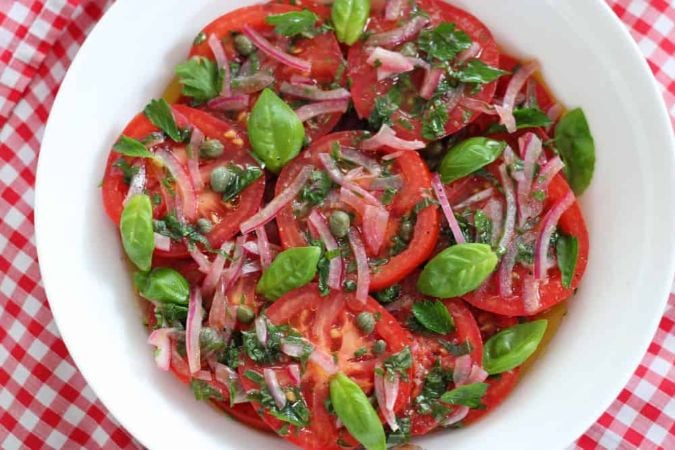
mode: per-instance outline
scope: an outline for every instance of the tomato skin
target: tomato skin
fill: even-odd
[[[378,291],[398,282],[415,270],[417,266],[424,262],[434,249],[439,234],[440,224],[440,214],[436,206],[429,206],[421,211],[417,216],[413,237],[405,250],[389,259],[389,262],[379,267],[377,272],[371,274],[370,291]],[[403,181],[403,187],[396,195],[390,209],[390,222],[387,229],[396,229],[400,217],[409,212],[421,200],[424,193],[430,190],[431,176],[425,164],[416,152],[406,152],[395,160],[395,165],[400,171]],[[318,154],[331,152],[331,143],[338,142],[345,147],[357,147],[354,143],[364,136],[363,132],[353,131],[331,133],[318,140],[282,170],[276,185],[276,194],[279,195],[292,181],[304,165],[311,165],[322,169]],[[298,220],[295,219],[292,206],[288,205],[281,210],[277,216],[277,222],[281,240],[285,248],[308,245]],[[387,239],[392,236],[391,231]],[[383,248],[387,247],[386,242]]]
[[[481,402],[485,405],[485,409],[471,409],[466,417],[461,422],[464,427],[477,421],[498,407],[510,394],[516,386],[520,378],[520,368],[516,368],[495,376],[490,377],[484,382],[489,385],[485,395],[484,395]]]
[[[199,216],[219,221],[206,236],[214,248],[218,248],[225,241],[231,238],[239,232],[239,224],[257,211],[261,201],[265,186],[265,178],[261,177],[245,189],[234,204],[224,204],[217,195],[208,188],[208,179],[210,172],[215,166],[230,163],[256,165],[255,161],[247,152],[248,145],[243,134],[237,127],[226,121],[220,120],[202,111],[180,105],[172,106],[187,119],[189,123],[200,129],[207,138],[216,139],[222,143],[225,149],[223,156],[213,161],[200,161],[200,170],[205,189],[197,194],[197,207]],[[111,150],[109,155],[102,184],[102,194],[105,211],[112,221],[119,225],[124,203],[129,187],[124,181],[123,173],[113,165],[123,156]],[[140,112],[125,128],[121,134],[137,139],[143,139],[151,133],[159,130]],[[163,188],[159,180],[163,175],[160,168],[144,159],[123,157],[128,161],[145,165],[148,179],[147,191],[158,195]],[[188,256],[188,250],[184,242],[172,242],[169,252],[156,249],[155,256],[169,258],[182,258]],[[163,200],[159,205],[153,206],[153,217],[159,220],[167,211]],[[180,144],[166,141],[172,148],[177,157],[184,153]]]
[[[394,84],[392,77],[378,82],[375,68],[367,63],[368,55],[364,45],[359,42],[350,48],[348,56],[348,66],[349,76],[353,81],[351,90],[355,108],[359,117],[364,119],[370,116],[374,108],[375,99],[386,94]],[[442,1],[430,0],[418,1],[421,10],[428,11],[432,27],[444,22],[456,23],[457,27],[467,33],[472,40],[480,45],[482,50],[477,59],[495,68],[499,65],[499,50],[488,29],[478,19],[466,12]],[[400,109],[392,115],[392,127],[400,138],[410,140],[418,139],[425,140],[422,135],[422,121]],[[470,110],[459,104],[450,112],[445,128],[445,136],[456,132],[478,118],[481,114]],[[394,22],[381,20],[382,18],[374,17],[369,24],[368,31],[380,32],[395,28],[398,24]],[[497,80],[483,86],[479,93],[470,97],[489,103],[497,87]],[[413,82],[419,90],[422,80],[423,69],[417,69],[413,74]],[[402,126],[400,120],[408,121],[409,126]]]

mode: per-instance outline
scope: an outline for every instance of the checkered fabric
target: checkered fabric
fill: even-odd
[[[51,105],[68,66],[88,33],[112,1],[108,0],[0,0],[0,218],[0,388],[0,448],[140,448],[139,444],[117,423],[86,384],[70,357],[54,323],[41,282],[35,246],[33,220],[35,171],[40,143]],[[675,448],[675,297],[673,293],[651,346],[630,381],[611,406],[576,443],[576,448],[646,448]],[[675,126],[675,3],[671,0],[606,0],[629,29],[646,57],[658,81]]]

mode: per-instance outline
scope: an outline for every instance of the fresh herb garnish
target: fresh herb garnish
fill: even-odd
[[[373,110],[368,119],[369,125],[374,129],[379,129],[384,124],[391,124],[391,115],[398,110],[402,101],[402,97],[400,89],[396,84],[386,94],[375,98]]]
[[[301,35],[308,38],[314,37],[316,33],[314,26],[318,18],[315,14],[305,8],[304,10],[272,15],[268,16],[266,20],[268,24],[275,26],[275,33],[283,36],[292,37],[297,35]]]
[[[384,361],[383,366],[386,371],[386,376],[393,378],[399,375],[403,381],[408,381],[408,371],[412,366],[412,354],[409,347],[407,345],[403,350],[390,356]]]
[[[560,120],[555,131],[555,140],[556,146],[565,164],[564,172],[571,188],[577,196],[581,195],[589,185],[593,175],[595,163],[595,144],[584,113],[580,107],[566,113]]]
[[[306,185],[302,189],[298,197],[300,201],[305,202],[312,206],[321,204],[328,194],[333,186],[333,183],[326,172],[319,170],[314,170],[311,175]]]
[[[190,387],[196,399],[201,401],[213,399],[218,400],[223,400],[222,394],[218,390],[214,388],[205,381],[197,379],[193,379],[190,383]]]
[[[113,167],[115,167],[121,170],[123,175],[124,183],[128,185],[131,183],[131,179],[138,173],[140,167],[130,165],[124,158],[120,158],[113,163]]]
[[[478,59],[471,59],[462,67],[457,71],[452,73],[451,75],[460,82],[476,84],[484,84],[489,83],[508,73],[508,72],[490,66]]]
[[[486,383],[474,383],[457,387],[454,389],[443,394],[440,399],[442,402],[454,405],[461,405],[476,409],[482,409],[485,407],[481,402],[482,398],[485,394],[489,385]]]
[[[561,272],[561,280],[563,287],[568,288],[570,287],[575,271],[578,259],[578,240],[576,237],[567,235],[560,234],[556,243],[556,250],[558,266]]]
[[[445,127],[448,120],[448,112],[445,104],[440,98],[431,101],[428,103],[422,119],[422,137],[429,140],[433,140],[441,138],[445,135]]]
[[[460,52],[469,48],[472,42],[469,36],[465,33],[457,28],[454,23],[443,22],[435,28],[422,30],[419,35],[417,42],[418,48],[427,54],[429,59],[435,59],[442,62],[450,61]]]
[[[227,167],[232,174],[226,187],[222,194],[223,201],[229,201],[237,196],[246,188],[262,176],[263,172],[259,166],[247,165],[243,166],[231,163]]]
[[[395,284],[372,294],[379,302],[384,303],[390,303],[397,299],[400,295],[401,289],[401,285]]]
[[[128,157],[150,158],[154,157],[153,153],[148,150],[143,143],[136,139],[124,135],[123,134],[113,146],[113,151]]]
[[[179,143],[186,141],[189,137],[189,130],[185,129],[179,129],[176,123],[170,105],[163,99],[153,99],[144,109],[143,113],[153,124],[159,128],[174,141]]]
[[[215,62],[203,57],[194,57],[176,66],[175,72],[182,87],[182,94],[193,99],[196,103],[203,103],[213,98],[218,96],[222,88],[223,80],[223,72],[219,70]]]
[[[450,332],[454,329],[454,321],[447,308],[442,302],[436,300],[434,301],[427,301],[417,302],[413,305],[412,312],[416,319],[428,330],[440,334],[446,334]]]

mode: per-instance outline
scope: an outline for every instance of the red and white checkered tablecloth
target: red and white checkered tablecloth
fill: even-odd
[[[41,282],[34,240],[34,181],[39,147],[50,108],[68,66],[88,33],[112,1],[108,0],[0,0],[0,448],[140,448],[139,444],[118,424],[89,388],[70,357],[54,323]],[[628,384],[610,407],[576,443],[577,448],[675,448],[675,294],[672,294],[656,335],[641,363]],[[675,128],[675,0],[606,0],[628,28],[644,54],[660,86]]]

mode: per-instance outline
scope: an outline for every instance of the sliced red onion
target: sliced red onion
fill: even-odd
[[[446,219],[454,237],[455,241],[459,244],[465,243],[465,239],[458,223],[455,217],[446,195],[445,189],[437,172],[432,175],[432,187],[439,202]]]
[[[369,190],[379,191],[383,191],[387,189],[400,189],[403,185],[403,178],[399,175],[392,175],[394,176],[380,177],[376,178],[372,180],[369,186]]]
[[[222,274],[226,260],[230,253],[233,246],[232,242],[227,241],[221,245],[220,250],[211,264],[208,272],[202,284],[202,293],[207,296],[211,295]]]
[[[550,120],[551,120],[551,124],[547,127],[547,131],[550,131],[553,127],[556,121],[563,115],[564,109],[561,104],[555,103],[550,107],[546,113]]]
[[[318,86],[303,84],[293,84],[283,81],[280,86],[279,89],[282,93],[303,99],[318,101],[337,100],[350,99],[352,94],[346,89],[342,88],[338,88],[330,90],[321,90]]]
[[[245,262],[241,270],[241,275],[244,275],[252,273],[260,272],[262,269],[260,265],[258,263],[254,262]]]
[[[460,88],[456,88],[451,91],[446,97],[445,103],[445,107],[449,115],[459,104],[464,97],[464,89]]]
[[[156,232],[154,234],[154,242],[155,248],[164,251],[169,251],[171,247],[171,238],[168,236],[163,235]]]
[[[468,109],[472,111],[481,113],[489,115],[496,115],[497,113],[494,106],[484,101],[480,100],[470,97],[465,97],[460,100],[460,104]]]
[[[455,360],[455,366],[453,372],[453,381],[456,386],[461,386],[467,383],[470,375],[473,363],[472,359],[470,355],[462,355]]]
[[[280,210],[294,199],[303,187],[313,172],[312,166],[304,166],[292,182],[277,196],[271,201],[260,211],[245,221],[240,226],[240,230],[244,235],[274,219]]]
[[[520,227],[523,227],[527,221],[531,216],[531,202],[530,197],[536,164],[543,150],[541,140],[533,133],[525,133],[519,140],[519,144],[523,157],[523,178],[517,182],[518,221]]]
[[[311,79],[311,78],[294,73],[295,74],[292,74],[290,78],[290,82],[293,84],[298,84],[313,85],[315,81]]]
[[[331,355],[319,349],[315,349],[311,354],[309,358],[309,361],[318,366],[322,368],[328,375],[332,375],[338,372],[338,367],[337,367],[333,358]]]
[[[211,263],[206,255],[202,253],[195,244],[189,251],[190,254],[193,260],[197,263],[199,271],[203,273],[208,274],[211,269]]]
[[[255,319],[254,323],[256,335],[259,341],[263,346],[266,345],[267,339],[267,327],[266,320],[264,316],[259,316]]]
[[[399,158],[401,156],[411,150],[399,150],[401,151],[396,151],[392,153],[389,153],[385,155],[381,158],[383,161],[387,161]]]
[[[232,82],[233,89],[233,93],[238,95],[245,94],[252,94],[260,91],[274,82],[274,77],[270,74],[261,70],[250,76],[242,76],[234,78]]]
[[[259,252],[260,258],[260,262],[263,269],[265,269],[271,264],[272,258],[270,249],[269,242],[266,231],[264,225],[256,228],[255,230],[257,238],[257,245]]]
[[[385,20],[391,21],[396,20],[400,17],[406,5],[407,0],[388,0],[386,4],[385,13]]]
[[[415,37],[429,21],[428,17],[418,16],[403,25],[404,26],[384,32],[374,34],[368,37],[366,41],[367,46],[372,46],[395,47]]]
[[[464,50],[458,54],[455,61],[457,65],[462,65],[471,59],[475,58],[479,55],[481,51],[481,47],[478,43],[474,41],[468,49]]]
[[[193,181],[180,163],[173,154],[164,149],[158,149],[155,153],[156,157],[163,163],[174,179],[180,193],[182,201],[182,212],[188,220],[192,221],[196,218],[197,212],[197,200]]]
[[[525,311],[528,313],[533,313],[539,309],[540,305],[540,294],[539,290],[540,280],[536,279],[529,272],[525,277],[523,281],[523,300]]]
[[[255,241],[247,241],[243,246],[245,251],[251,254],[258,256],[259,254],[258,243]]]
[[[217,111],[240,111],[245,110],[248,108],[250,97],[246,94],[240,94],[227,97],[219,96],[207,102],[207,108]]]
[[[244,244],[246,240],[246,235],[240,235],[235,242],[234,250],[231,263],[227,270],[224,271],[222,277],[224,285],[227,289],[235,283],[241,274],[245,259],[244,250]]]
[[[247,36],[260,51],[280,63],[304,72],[310,72],[312,67],[311,62],[291,55],[285,52],[273,45],[248,24],[245,24],[242,30],[243,34]]]
[[[199,337],[202,325],[202,297],[201,292],[198,288],[193,288],[190,295],[186,323],[186,350],[189,369],[191,374],[194,374],[201,369],[201,358]]]
[[[226,289],[221,280],[214,292],[208,318],[208,325],[215,329],[221,330],[225,328],[229,329],[232,327],[226,327],[227,322],[231,322],[228,317],[230,313],[228,310],[228,299],[226,295]]]
[[[406,56],[398,52],[388,50],[381,47],[377,47],[370,52],[370,55],[366,62],[370,65],[377,68],[377,80],[382,80],[390,76],[410,71],[412,71],[415,67],[414,63],[409,60]]]
[[[513,110],[516,105],[516,98],[525,84],[528,78],[540,67],[536,61],[531,61],[520,67],[513,75],[508,85],[503,101],[501,105],[495,105],[495,108],[501,119],[501,122],[511,134],[516,131],[516,123],[513,114]]]
[[[354,193],[350,190],[346,188],[342,187],[340,190],[340,201],[355,211],[357,215],[363,218],[365,214],[365,209],[368,204],[365,200]]]
[[[475,363],[472,367],[470,374],[467,381],[467,384],[471,384],[484,382],[488,378],[488,374],[483,368],[476,364]]]
[[[278,381],[275,370],[268,368],[263,369],[263,374],[266,384],[273,398],[278,409],[283,409],[286,404],[287,399]]]
[[[193,182],[195,189],[199,192],[203,187],[203,183],[199,167],[199,150],[205,138],[204,134],[196,127],[192,127],[190,141],[188,145],[189,148],[187,165],[190,177]]]
[[[145,166],[144,164],[139,165],[141,166],[137,166],[137,171],[130,180],[129,189],[123,203],[125,206],[129,199],[135,195],[143,193],[146,184],[147,178]]]
[[[551,208],[544,217],[541,223],[541,231],[537,238],[535,245],[534,275],[537,280],[546,279],[546,272],[544,268],[547,263],[549,245],[552,234],[554,233],[560,218],[565,211],[575,202],[575,195],[570,191],[556,203]]]
[[[157,365],[160,369],[166,371],[170,369],[171,351],[171,336],[176,329],[170,328],[161,328],[153,331],[148,338],[148,343],[156,347],[154,358]]]
[[[327,251],[332,252],[339,248],[337,242],[330,231],[327,223],[324,217],[315,209],[313,209],[308,218],[308,222],[314,229],[325,246]],[[338,255],[329,260],[329,270],[327,284],[331,289],[340,290],[342,286],[342,278],[343,264],[342,257]]]
[[[389,377],[385,376],[383,382],[386,409],[393,411],[398,396],[399,390],[400,381],[398,375],[392,379]]]
[[[542,168],[536,179],[534,186],[534,191],[541,191],[546,192],[550,183],[557,173],[564,168],[564,163],[558,155],[550,159]]]
[[[281,345],[281,351],[285,354],[289,356],[297,358],[301,357],[304,351],[304,347],[302,344],[294,342],[283,342]]]
[[[304,105],[296,109],[295,111],[299,119],[303,122],[305,122],[315,117],[327,114],[340,112],[343,113],[347,111],[349,104],[349,99],[344,99],[342,100],[334,100],[317,102]]]
[[[215,380],[223,384],[234,388],[234,397],[229,399],[232,404],[248,403],[247,397],[237,373],[229,367],[223,364],[217,362],[214,364]]]
[[[382,169],[378,162],[372,158],[369,157],[362,152],[347,148],[343,148],[340,152],[340,158],[358,165],[368,170],[371,174],[376,175],[380,175]]]
[[[388,124],[383,124],[378,132],[373,136],[361,142],[361,148],[365,150],[374,150],[383,147],[388,147],[395,150],[417,150],[426,147],[425,143],[418,140],[409,141],[397,137],[395,132]]]
[[[483,201],[488,199],[494,195],[494,189],[491,187],[489,187],[472,195],[463,201],[455,205],[453,209],[460,210],[479,202]]]
[[[431,68],[425,72],[425,76],[423,82],[421,86],[419,95],[424,99],[428,100],[432,97],[436,90],[442,78],[444,73],[443,69],[437,68]]]
[[[377,255],[384,241],[389,218],[389,213],[386,209],[377,207],[372,205],[366,205],[363,220],[363,231],[366,243],[372,254]]]
[[[511,242],[501,260],[498,275],[500,296],[505,298],[509,297],[513,294],[512,287],[512,283],[513,269],[515,264],[518,251],[517,239]]]
[[[297,386],[299,386],[301,382],[301,372],[300,368],[298,364],[290,364],[287,366],[287,370],[291,378],[296,385]]]
[[[213,377],[210,371],[201,369],[192,375],[193,379],[198,379],[204,381],[209,381],[209,382],[213,380]]]
[[[466,406],[459,406],[440,424],[445,427],[453,425],[459,422],[465,418],[469,414],[470,408]]]
[[[155,146],[161,144],[165,141],[165,137],[163,133],[161,132],[154,132],[149,134],[144,141],[144,146],[145,144],[146,148],[150,149]]]
[[[171,111],[177,126],[180,128],[191,128],[191,125],[186,116],[179,111],[179,110],[174,107],[171,107]]]
[[[374,382],[374,387],[375,395],[379,408],[385,419],[392,431],[397,431],[399,427],[393,409],[387,408],[386,398],[384,384],[384,376],[375,373]],[[381,369],[381,365],[379,368]]]
[[[356,299],[362,303],[367,301],[370,282],[370,273],[367,256],[363,243],[359,234],[354,228],[351,228],[348,235],[350,246],[354,255],[357,267],[357,276]]]
[[[504,229],[500,240],[497,247],[501,249],[506,249],[515,229],[516,212],[516,201],[513,183],[509,175],[505,164],[502,164],[498,167],[506,201],[506,216],[504,222]]]
[[[223,71],[223,80],[222,87],[220,95],[228,98],[231,94],[231,76],[229,63],[224,49],[220,40],[215,34],[211,34],[208,38],[208,44],[215,58],[217,65],[217,67]]]
[[[487,203],[483,209],[483,211],[492,222],[491,239],[491,245],[496,246],[503,231],[504,217],[503,204],[497,199],[492,197]]]
[[[346,180],[342,174],[334,159],[328,153],[321,153],[319,156],[320,161],[328,173],[330,178],[337,184],[350,190],[364,198],[368,203],[382,207],[381,202],[369,192],[357,185]]]

